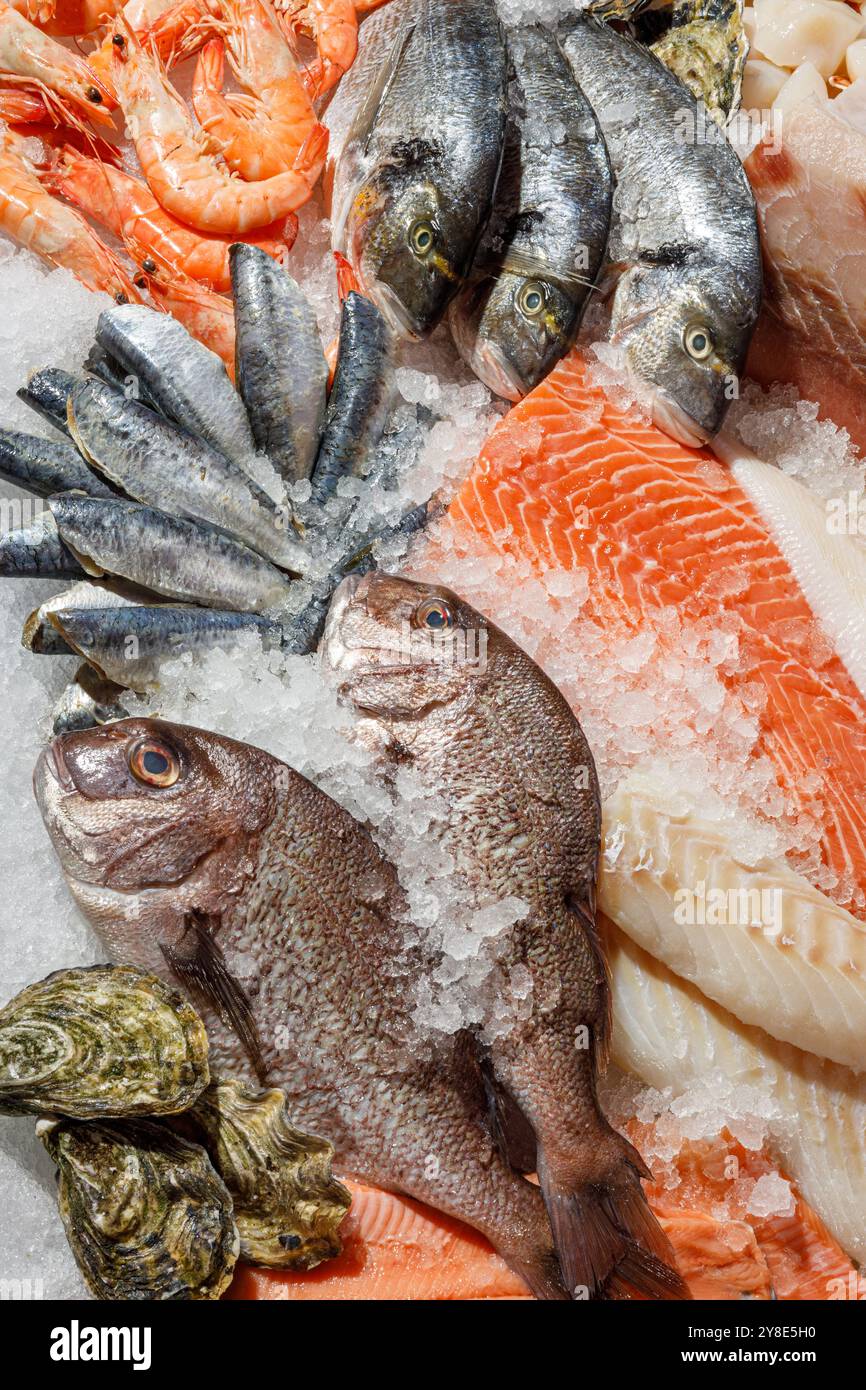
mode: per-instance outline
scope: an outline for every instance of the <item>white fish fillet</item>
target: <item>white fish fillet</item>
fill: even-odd
[[[796,480],[758,459],[755,455],[723,438],[714,441],[715,452],[730,466],[736,480],[753,501],[794,574],[812,610],[861,693],[866,697],[866,547],[857,535],[835,533],[830,527],[831,516],[824,502]]]
[[[634,772],[622,781],[604,807],[605,847],[599,893],[600,907],[630,938],[745,1023],[759,1025],[772,1036],[848,1066],[863,1067],[866,1034],[866,927],[781,861],[760,858],[748,863],[741,849],[733,849],[731,825],[701,815],[693,793],[673,790],[658,778]]]
[[[746,1027],[653,959],[612,926],[607,934],[614,995],[613,1061],[652,1087],[681,1091],[696,1080],[721,1075],[739,1084],[762,1088],[774,1103],[775,1117],[768,1120],[770,1144],[778,1161],[842,1246],[858,1261],[866,1261],[866,1078],[770,1038],[759,1029]]]

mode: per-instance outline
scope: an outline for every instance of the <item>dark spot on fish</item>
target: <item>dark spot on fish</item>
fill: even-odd
[[[89,100],[95,104],[101,104],[103,99],[101,93],[95,86],[91,86],[87,90],[86,94]]]
[[[301,1244],[301,1238],[294,1234],[290,1235],[282,1235],[278,1237],[279,1244],[286,1250],[295,1250],[299,1248]]]
[[[406,173],[415,172],[432,164],[441,165],[443,161],[443,151],[440,145],[421,138],[415,138],[406,141],[398,142],[392,147],[391,154],[386,166],[389,169]]]
[[[685,244],[667,243],[661,245],[654,250],[642,250],[640,256],[641,262],[651,266],[668,267],[676,269],[686,267],[693,254],[693,248]]]

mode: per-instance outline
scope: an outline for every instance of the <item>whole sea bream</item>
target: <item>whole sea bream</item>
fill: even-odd
[[[449,322],[456,347],[478,377],[501,396],[515,401],[534,388],[575,341],[585,308],[605,259],[611,216],[614,180],[604,139],[593,109],[578,86],[553,33],[542,25],[525,25],[508,30],[510,73],[505,154],[493,210],[467,284],[450,306]]]
[[[608,1050],[611,988],[594,918],[600,841],[600,802],[594,762],[583,732],[565,700],[535,664],[495,626],[446,588],[376,573],[346,579],[334,595],[322,642],[324,658],[361,720],[360,735],[378,752],[383,780],[411,772],[446,810],[424,835],[437,859],[447,861],[461,901],[481,910],[496,901],[518,901],[525,909],[495,940],[494,966],[501,1004],[510,1010],[507,1027],[479,1034],[491,1095],[510,1160],[522,1171],[537,1170],[566,1284],[579,1297],[627,1297],[636,1290],[655,1298],[686,1297],[667,1241],[648,1209],[639,1180],[648,1174],[637,1152],[608,1124],[597,1103],[595,1078]],[[513,983],[515,970],[528,982],[529,1011],[521,1012]]]
[[[336,161],[332,201],[333,247],[348,256],[363,292],[372,299],[398,334],[422,339],[432,331],[465,278],[491,208],[503,150],[506,98],[506,53],[504,39],[493,0],[406,0],[388,7],[363,26],[360,54],[327,114]]]
[[[481,1068],[464,1034],[436,1040],[420,1034],[413,1020],[412,984],[429,964],[413,936],[397,874],[363,826],[307,780],[265,752],[215,734],[153,720],[131,719],[56,738],[40,757],[33,780],[37,799],[70,888],[115,961],[143,966],[189,992],[207,1024],[212,1069],[224,1075],[277,1084],[285,1090],[293,1123],[332,1141],[340,1169],[377,1185],[406,1193],[470,1224],[485,1235],[539,1298],[566,1299],[540,1190],[512,1170],[489,1132]]]
[[[675,438],[689,445],[702,444],[718,432],[731,399],[735,397],[761,300],[762,272],[755,203],[739,159],[705,107],[648,49],[585,13],[564,21],[557,32],[563,49],[602,126],[617,181],[609,255],[613,268],[621,272],[612,304],[611,340],[622,348],[628,369],[651,392],[654,422]]]

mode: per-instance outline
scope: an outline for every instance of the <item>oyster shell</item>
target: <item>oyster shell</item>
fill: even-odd
[[[24,989],[0,1011],[0,1114],[59,1114],[81,1119],[173,1113],[189,1106],[209,1083],[208,1045],[205,1027],[190,1004],[157,977],[129,966],[100,965],[59,971]]]
[[[192,1110],[171,1120],[172,1128],[203,1143],[232,1196],[241,1243],[241,1259],[253,1264],[307,1270],[340,1253],[342,1247],[337,1230],[351,1203],[350,1192],[330,1174],[333,1148],[329,1143],[293,1128],[289,1121],[284,1093],[279,1089],[251,1090],[233,1080],[217,1080],[201,1095]]]
[[[133,1120],[121,1122],[42,1120],[36,1130],[59,1169],[58,1204],[68,1240],[88,1288],[97,1298],[116,1300],[203,1300],[219,1298],[230,1282],[240,1249],[230,1195],[201,1145],[188,1142],[157,1121]]]
[[[674,0],[671,26],[650,48],[704,103],[719,125],[725,126],[739,109],[745,65],[749,50],[743,19],[744,0]]]

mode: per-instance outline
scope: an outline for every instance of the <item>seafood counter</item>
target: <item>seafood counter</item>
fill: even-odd
[[[862,299],[842,255],[862,256],[854,169],[818,154],[817,134],[866,161],[857,85],[866,82],[866,12],[844,0],[670,0],[364,0],[142,0],[29,4],[0,5],[0,229],[22,248],[0,257],[9,351],[0,382],[1,571],[8,837],[0,936],[0,1178],[14,1216],[0,1246],[0,1276],[54,1296],[114,1299],[833,1299],[847,1296],[866,1252],[866,935],[866,686],[859,392]],[[796,224],[841,232],[819,272]]]

